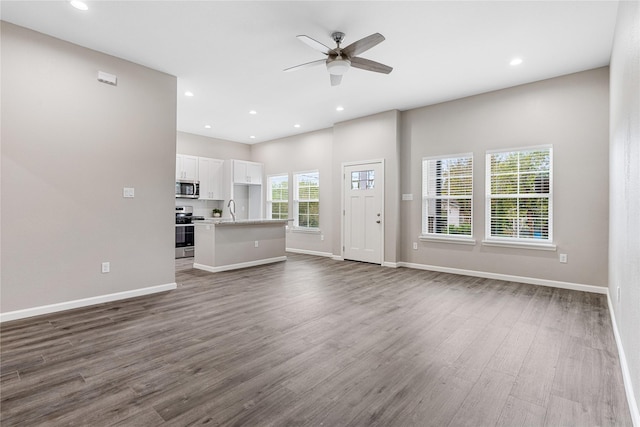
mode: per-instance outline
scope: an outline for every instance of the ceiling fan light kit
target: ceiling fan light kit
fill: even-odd
[[[342,75],[346,73],[349,69],[351,65],[351,61],[347,59],[338,58],[334,60],[326,63],[326,67],[330,74],[335,75]]]
[[[286,72],[300,69],[307,68],[325,63],[330,76],[330,81],[332,86],[336,86],[340,84],[343,75],[352,67],[385,74],[389,74],[393,69],[392,67],[370,60],[356,56],[375,46],[385,40],[384,36],[378,33],[373,34],[357,41],[344,48],[339,47],[346,35],[341,32],[333,32],[332,38],[336,44],[336,48],[331,48],[306,35],[300,35],[296,37],[309,46],[327,56],[326,60],[322,59],[303,64],[285,69]]]

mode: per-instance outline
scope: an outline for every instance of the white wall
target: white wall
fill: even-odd
[[[230,159],[247,160],[251,160],[251,145],[231,141],[208,137],[182,132],[177,132],[176,139],[176,150],[178,154],[192,155],[202,157],[206,157],[224,160]]]
[[[175,283],[173,193],[176,122],[176,78],[144,67],[10,24],[1,22],[2,59],[1,104],[1,196],[1,281],[2,297],[0,308],[2,313]],[[118,86],[112,86],[96,81],[99,70],[118,75]],[[135,199],[123,199],[123,187],[135,187]],[[101,274],[102,261],[111,262],[111,273]]]
[[[441,267],[605,287],[607,283],[608,225],[608,68],[601,68],[408,111],[402,113],[402,178],[401,193],[413,193],[413,201],[401,201],[402,221],[401,259],[406,262]],[[485,154],[487,150],[525,147],[553,144],[553,233],[558,252],[483,246],[485,211]],[[478,243],[474,246],[457,245],[449,243],[418,242],[418,250],[411,249],[421,232],[421,163],[424,156],[469,153],[474,154],[474,205],[473,236]],[[559,264],[558,253],[568,253],[568,264]]]
[[[611,61],[610,169],[609,278],[609,293],[621,342],[626,358],[629,376],[635,396],[635,405],[632,409],[635,425],[640,425],[640,415],[637,410],[640,405],[640,1],[623,1],[619,3],[618,18]],[[619,287],[621,295],[620,301],[616,300]]]

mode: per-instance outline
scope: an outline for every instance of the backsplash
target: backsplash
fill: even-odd
[[[175,206],[193,206],[193,215],[195,216],[212,217],[212,209],[216,208],[225,210],[223,201],[213,200],[186,199],[180,199],[176,198],[175,201]]]

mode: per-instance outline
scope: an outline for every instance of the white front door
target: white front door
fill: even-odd
[[[383,260],[383,247],[384,219],[383,213],[384,183],[384,167],[382,162],[371,162],[373,163],[351,164],[343,166],[344,186],[344,210],[343,214],[344,240],[343,258],[346,259],[381,264]]]

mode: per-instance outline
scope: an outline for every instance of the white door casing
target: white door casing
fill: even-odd
[[[343,259],[382,264],[383,258],[384,212],[384,164],[382,160],[358,163],[343,164]]]

